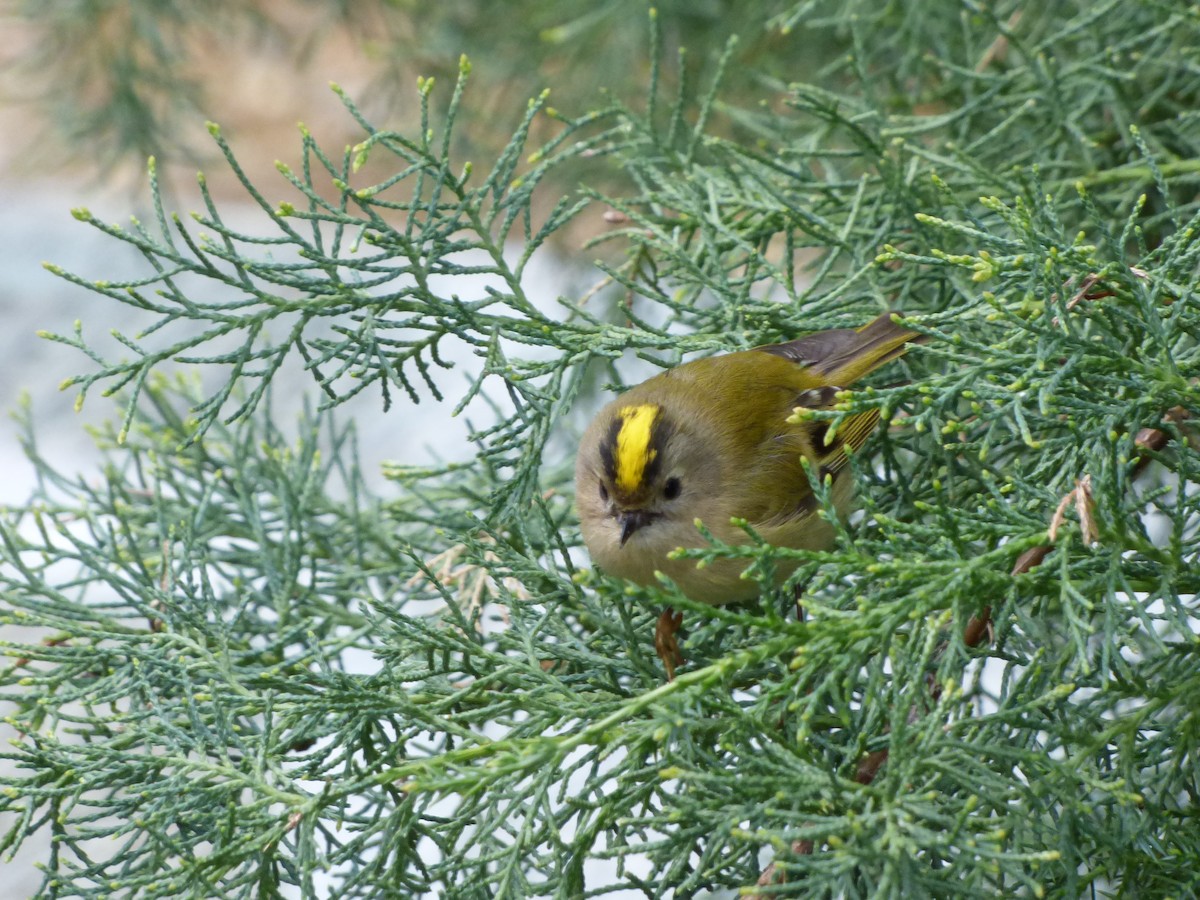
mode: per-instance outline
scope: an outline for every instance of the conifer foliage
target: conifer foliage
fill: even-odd
[[[153,185],[154,220],[119,227],[78,209],[76,217],[145,255],[145,277],[118,284],[60,273],[97,297],[143,309],[154,323],[110,358],[87,342],[103,305],[63,340],[91,359],[71,383],[83,395],[116,393],[124,411],[99,438],[107,466],[79,478],[53,470],[26,440],[40,477],[37,495],[0,522],[1,701],[15,738],[0,754],[21,773],[0,792],[0,853],[17,854],[31,833],[50,831],[45,896],[586,897],[627,889],[652,898],[736,888],[761,897],[1185,896],[1200,890],[1200,491],[1200,301],[1197,297],[1200,157],[1200,17],[1191,5],[1165,2],[804,2],[762,23],[780,48],[817,40],[842,52],[798,83],[761,80],[761,105],[722,94],[736,41],[697,90],[666,88],[661,14],[650,15],[645,97],[584,112],[549,108],[546,95],[513,112],[514,135],[497,159],[472,165],[454,156],[454,123],[486,75],[461,62],[457,85],[420,83],[421,127],[409,134],[376,126],[343,96],[363,140],[334,154],[303,133],[304,165],[270,186],[250,182],[216,125],[209,130],[260,212],[265,236],[235,231],[211,196],[192,218],[172,212]],[[662,587],[636,589],[588,568],[571,499],[573,444],[601,386],[628,383],[631,355],[658,364],[865,322],[898,308],[928,340],[820,414],[832,423],[874,407],[887,423],[853,459],[860,510],[825,553],[712,543],[696,557],[746,556],[765,587],[781,559],[798,560],[794,586],[743,606],[705,609]],[[387,490],[369,489],[357,467],[353,423],[334,415],[344,399],[370,390],[400,430],[410,403],[494,398],[495,421],[476,423],[469,459],[437,468],[393,467]],[[527,295],[529,260],[567,226],[604,213],[599,284],[546,309]],[[271,384],[297,364],[314,406],[293,439],[271,419]],[[666,604],[685,611],[684,664],[669,682],[653,652],[654,622]],[[466,379],[446,367],[446,346],[467,346],[476,362]],[[454,286],[482,273],[499,286],[471,299]],[[204,371],[205,379],[164,374],[172,363]]]

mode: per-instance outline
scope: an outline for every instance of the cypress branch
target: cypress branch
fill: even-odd
[[[217,147],[272,231],[267,238],[237,232],[209,193],[193,220],[170,212],[154,184],[155,221],[118,227],[80,211],[77,217],[145,255],[144,277],[100,284],[54,269],[93,294],[145,310],[153,322],[110,361],[77,330],[51,338],[79,348],[95,366],[71,384],[123,395],[120,421],[96,435],[107,459],[101,477],[70,478],[39,458],[30,424],[23,424],[39,492],[0,523],[0,619],[7,627],[0,692],[15,739],[1,755],[20,772],[0,795],[7,855],[42,828],[54,835],[43,892],[67,896],[279,896],[286,888],[317,896],[324,872],[342,896],[596,896],[621,887],[656,897],[735,887],[760,896],[1075,896],[1109,890],[1185,895],[1196,888],[1197,585],[1200,536],[1194,425],[1200,364],[1196,174],[1198,77],[1185,52],[1200,36],[1192,14],[1160,4],[1051,4],[1043,9],[800,3],[780,24],[808,23],[846,51],[774,108],[736,106],[713,81],[696,108],[667,92],[658,46],[646,115],[616,103],[575,118],[532,101],[493,166],[468,166],[452,156],[457,117],[474,102],[465,61],[448,101],[422,82],[420,130],[379,129],[343,94],[362,141],[331,155],[302,131],[303,167],[281,171],[290,200],[250,181],[216,128]],[[898,307],[929,340],[821,414],[832,421],[877,408],[886,424],[853,460],[861,513],[824,553],[710,544],[696,558],[745,557],[765,589],[756,604],[708,610],[660,587],[622,585],[585,566],[569,483],[577,405],[590,404],[597,381],[628,382],[627,352],[657,364],[865,321]],[[427,396],[505,398],[512,406],[474,428],[472,460],[421,470],[396,465],[390,491],[373,492],[359,473],[353,429],[333,419],[341,402],[370,388],[388,414]],[[525,292],[530,258],[600,199],[610,208],[598,289],[544,310]],[[321,402],[289,440],[271,419],[271,385],[295,353]],[[654,623],[665,605],[687,611],[679,674],[667,684],[653,652]],[[581,162],[616,174],[626,187],[617,197],[594,185],[540,206],[536,198]],[[451,340],[476,354],[463,388],[443,376]],[[216,382],[161,374],[168,361],[219,372]],[[770,574],[782,559],[797,563],[793,586],[774,592]],[[495,288],[465,300],[454,284],[479,273]],[[363,161],[384,157],[393,174],[365,184]],[[596,883],[595,862],[614,862],[609,883]]]

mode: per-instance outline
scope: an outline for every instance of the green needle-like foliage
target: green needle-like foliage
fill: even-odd
[[[0,793],[6,855],[38,830],[52,833],[46,896],[361,897],[588,897],[625,887],[649,897],[686,897],[714,887],[793,897],[1193,896],[1200,888],[1200,493],[1195,421],[1200,414],[1200,209],[1195,200],[1200,171],[1200,17],[1190,5],[1149,2],[995,4],[932,0],[921,4],[797,3],[778,23],[824,28],[849,49],[814,83],[789,87],[775,109],[726,106],[718,72],[698,106],[663,98],[653,77],[643,113],[615,105],[575,118],[534,101],[494,165],[473,167],[450,158],[456,111],[471,102],[467,64],[449,101],[423,81],[420,134],[379,131],[345,101],[365,132],[359,146],[332,157],[305,134],[303,171],[283,171],[293,199],[280,203],[239,174],[272,237],[235,232],[210,198],[192,225],[156,204],[156,222],[124,228],[78,216],[145,254],[148,275],[131,283],[77,281],[92,292],[146,311],[154,323],[110,361],[77,332],[62,337],[96,362],[72,384],[124,396],[124,419],[102,434],[104,477],[66,478],[38,457],[39,492],[0,526],[0,621],[12,628],[2,682],[17,778]],[[863,322],[886,309],[901,309],[929,339],[820,414],[832,421],[876,407],[887,424],[853,460],[861,510],[826,553],[712,545],[692,557],[746,556],[764,586],[783,557],[798,561],[794,592],[764,588],[760,602],[710,610],[662,588],[634,588],[587,568],[572,502],[571,454],[596,367],[621,384],[628,353],[659,363]],[[332,410],[361,390],[375,390],[401,429],[407,405],[429,395],[496,400],[496,422],[476,426],[471,460],[424,471],[398,465],[391,490],[373,492],[359,475],[353,432]],[[530,301],[525,268],[545,239],[599,199],[611,208],[605,288],[547,309]],[[299,362],[320,405],[290,440],[272,423],[270,399],[288,362]],[[629,187],[621,196],[580,195],[538,206],[534,196],[565,165]],[[684,667],[668,682],[653,651],[654,622],[667,603],[685,611]],[[452,341],[475,354],[465,389],[442,371]],[[483,273],[495,286],[481,299],[462,299],[459,280]],[[538,116],[560,127],[548,145],[529,144]],[[205,380],[160,374],[173,361],[209,372]],[[366,158],[395,175],[359,184]],[[433,102],[445,102],[444,128],[430,124]]]

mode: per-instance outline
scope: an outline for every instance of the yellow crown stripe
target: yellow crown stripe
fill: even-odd
[[[657,451],[651,447],[653,427],[660,413],[660,407],[651,404],[623,407],[619,412],[622,423],[617,435],[615,456],[616,478],[617,487],[624,492],[633,493],[640,487],[647,467],[657,457]]]

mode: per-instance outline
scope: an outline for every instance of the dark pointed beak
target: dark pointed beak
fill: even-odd
[[[617,517],[621,527],[620,540],[620,546],[624,546],[631,536],[637,531],[651,522],[655,518],[653,514],[643,510],[632,510],[619,513]]]

